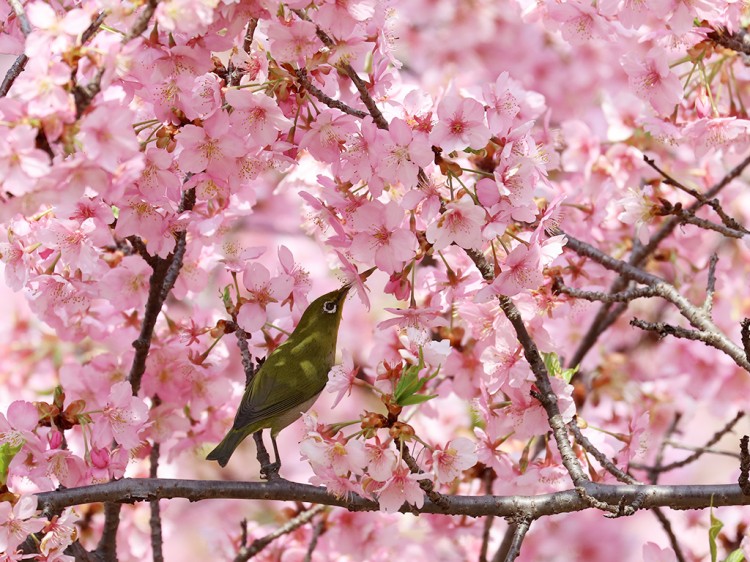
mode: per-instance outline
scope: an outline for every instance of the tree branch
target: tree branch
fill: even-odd
[[[271,482],[248,482],[137,478],[125,478],[120,480],[94,485],[56,490],[37,494],[39,508],[48,513],[71,506],[99,502],[131,503],[161,499],[183,498],[193,501],[212,499],[235,499],[299,501],[346,508],[351,511],[379,511],[378,502],[352,494],[347,497],[335,497],[324,488],[281,479]],[[445,496],[446,507],[442,507],[427,499],[421,509],[408,505],[403,505],[400,512],[409,513],[416,512],[454,515],[511,517],[522,513],[535,519],[544,516],[585,510],[591,507],[575,489],[533,496],[469,496],[461,495]],[[643,495],[642,508],[665,507],[676,509],[701,509],[711,507],[750,505],[750,497],[743,494],[738,484],[707,485],[620,485],[587,483],[587,491],[599,499],[616,505],[623,499],[630,502]]]

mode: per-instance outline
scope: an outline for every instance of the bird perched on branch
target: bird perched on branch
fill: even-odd
[[[232,427],[222,441],[207,456],[207,460],[216,460],[222,467],[226,465],[237,446],[249,435],[269,427],[276,460],[269,468],[262,467],[261,474],[278,473],[280,462],[276,438],[280,431],[301,417],[313,404],[326,385],[329,372],[334,363],[338,330],[341,321],[343,304],[352,285],[349,283],[314,300],[304,312],[297,326],[288,339],[270,354],[246,387]],[[370,275],[371,270],[360,275],[363,279]]]

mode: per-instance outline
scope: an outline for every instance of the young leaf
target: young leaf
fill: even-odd
[[[0,486],[6,485],[9,468],[9,464],[20,450],[23,445],[12,446],[8,442],[0,446]]]

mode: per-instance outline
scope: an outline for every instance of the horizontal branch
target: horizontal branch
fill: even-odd
[[[161,499],[183,498],[193,501],[212,499],[240,499],[308,502],[345,508],[351,511],[378,511],[378,502],[353,495],[337,499],[324,488],[280,479],[272,482],[245,482],[126,478],[121,480],[81,487],[56,490],[37,494],[39,508],[49,513],[71,506],[103,502],[133,503]],[[590,482],[585,484],[587,494],[607,503],[633,502],[639,496],[639,508],[668,507],[678,509],[699,509],[723,506],[750,505],[750,496],[744,496],[737,484],[715,485],[619,485],[594,484]],[[445,506],[442,507],[427,499],[421,509],[403,505],[401,512],[475,516],[491,515],[505,517],[521,514],[533,518],[588,509],[592,506],[575,489],[559,492],[534,496],[467,496],[463,495],[445,496]]]

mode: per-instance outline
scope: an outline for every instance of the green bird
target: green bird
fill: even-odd
[[[239,444],[250,434],[269,428],[276,457],[273,469],[277,473],[280,463],[276,437],[280,431],[301,417],[313,404],[326,385],[329,372],[334,363],[338,330],[341,321],[343,305],[352,284],[348,284],[314,300],[304,312],[297,326],[288,339],[270,354],[246,387],[232,427],[226,436],[208,456],[206,460],[216,460],[223,468]]]

